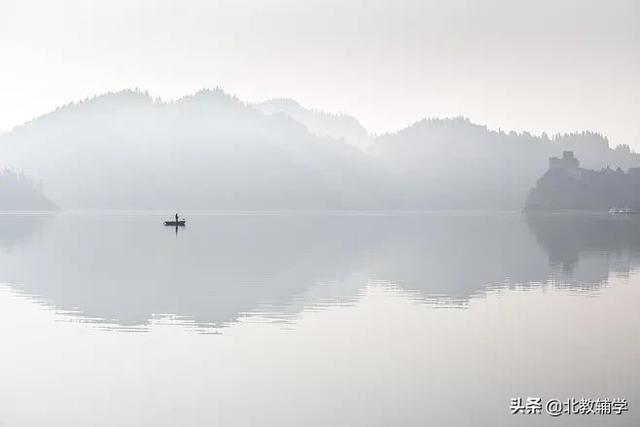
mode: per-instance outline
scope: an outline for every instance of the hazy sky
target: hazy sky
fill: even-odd
[[[485,0],[397,1],[235,0],[62,0],[56,1],[0,0],[0,130],[5,130],[65,103],[106,91],[138,86],[164,98],[175,98],[204,87],[219,86],[244,100],[257,101],[273,97],[291,97],[310,107],[356,115],[368,129],[378,132],[400,128],[422,117],[463,115],[494,128],[552,132],[587,129],[605,132],[613,144],[628,143],[640,151],[640,0]]]

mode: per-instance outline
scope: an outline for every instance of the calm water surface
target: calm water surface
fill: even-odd
[[[294,214],[252,214],[188,213],[185,229],[163,228],[161,215],[141,213],[0,214],[0,426],[357,426],[640,425],[640,272],[640,216],[407,213],[400,214],[318,213]],[[627,398],[630,411],[620,416],[510,415],[509,400],[517,396],[549,398]]]

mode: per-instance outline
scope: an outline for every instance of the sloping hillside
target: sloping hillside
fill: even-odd
[[[640,154],[631,152],[626,145],[611,149],[606,138],[596,133],[586,132],[555,136],[551,139],[545,135],[538,137],[527,133],[494,131],[463,118],[423,120],[397,133],[383,135],[377,138],[372,150],[381,168],[392,177],[393,187],[399,189],[398,198],[412,206],[450,208],[495,209],[520,209],[524,204],[528,191],[546,170],[549,157],[559,155],[563,150],[572,149],[588,168],[599,168],[608,166],[626,168],[640,165]]]
[[[491,130],[462,118],[422,120],[403,130],[372,139],[356,120],[350,117],[308,110],[289,100],[270,101],[254,106],[216,89],[207,90],[170,102],[153,99],[146,93],[131,90],[108,94],[63,106],[0,137],[0,157],[2,164],[23,172],[46,186],[48,196],[63,208],[280,210],[301,209],[522,209],[529,190],[546,169],[548,158],[568,149],[574,151],[586,168],[597,169],[608,166],[625,169],[640,165],[640,156],[622,145],[612,150],[607,139],[596,133],[585,132],[551,137]],[[367,149],[358,148],[358,139]]]
[[[344,114],[334,114],[305,108],[293,100],[289,99],[273,99],[257,104],[256,107],[267,114],[283,113],[287,115],[307,127],[310,132],[317,136],[342,139],[349,144],[364,150],[368,149],[373,142],[373,138],[355,117]]]
[[[10,169],[0,170],[0,211],[47,211],[57,209],[56,205],[45,196],[42,187],[33,183],[31,179]]]
[[[314,136],[302,125],[285,115],[267,115],[217,89],[208,90],[168,103],[158,101],[139,91],[127,91],[107,94],[76,104],[70,104],[27,124],[0,138],[0,156],[7,163],[44,181],[52,198],[65,208],[136,208],[285,209],[296,208],[309,209],[340,208],[353,206],[368,207],[378,191],[371,165],[360,151],[339,140]]]

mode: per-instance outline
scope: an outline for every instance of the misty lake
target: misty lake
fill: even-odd
[[[188,226],[179,230],[161,225],[172,213],[141,212],[65,213],[47,215],[6,213],[0,219],[0,426],[387,426],[640,425],[640,270],[640,215],[525,215],[518,213],[230,213],[184,212]],[[517,397],[627,399],[629,411],[618,415],[511,415],[510,400]]]

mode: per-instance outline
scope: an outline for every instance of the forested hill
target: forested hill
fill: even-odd
[[[41,187],[34,184],[32,180],[11,170],[6,169],[0,171],[0,211],[40,211],[55,210],[57,206],[44,195]]]
[[[354,206],[371,207],[375,201],[382,199],[376,174],[368,156],[341,140],[313,135],[306,127],[284,114],[266,114],[218,89],[207,90],[170,102],[157,100],[138,90],[110,93],[63,107],[0,137],[0,160],[43,181],[51,198],[64,208],[138,209],[340,209]]]
[[[609,209],[638,211],[640,207],[640,168],[631,168],[626,172],[619,168],[613,169],[608,167],[596,170],[581,168],[579,160],[575,158],[571,151],[565,151],[562,158],[551,158],[549,169],[537,182],[529,194],[524,208],[528,211],[590,210],[599,211],[608,211]]]
[[[573,150],[586,167],[596,169],[608,166],[625,169],[640,165],[640,154],[631,151],[628,146],[620,146],[614,149],[610,148],[608,140],[598,133],[584,132],[550,136],[535,136],[527,132],[517,133],[492,130],[463,118],[447,119],[426,119],[398,132],[377,137],[372,150],[382,168],[393,176],[394,186],[400,193],[400,198],[416,205],[427,207],[490,209],[518,209],[523,206],[528,192],[542,174],[546,171],[549,157],[556,156],[565,150]]]
[[[302,106],[295,101],[290,99],[273,99],[257,104],[257,108],[267,114],[280,113],[285,114],[307,127],[310,132],[319,136],[325,136],[338,139],[343,139],[345,142],[361,149],[368,149],[372,142],[373,138],[355,117],[345,114],[334,114],[306,108]]]
[[[494,131],[461,118],[422,120],[399,132],[372,137],[350,116],[325,113],[302,107],[290,100],[271,101],[256,105],[243,102],[219,89],[207,90],[169,102],[154,99],[144,92],[133,90],[111,93],[64,106],[0,136],[0,163],[23,172],[46,185],[48,196],[63,208],[164,209],[521,209],[529,190],[546,170],[548,158],[568,149],[574,151],[587,168],[640,166],[640,156],[624,146],[612,149],[606,138],[596,133],[587,132],[549,137],[521,133]]]

